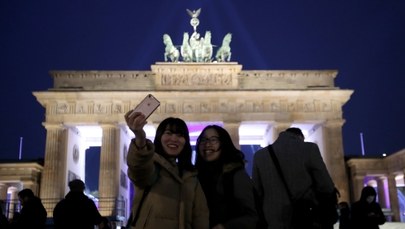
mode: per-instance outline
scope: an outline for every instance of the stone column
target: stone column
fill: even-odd
[[[8,215],[6,216],[10,219],[12,219],[14,216],[14,211],[15,213],[18,209],[17,208],[19,202],[18,195],[18,189],[15,187],[9,187],[8,192],[10,193],[9,198],[10,202],[9,209],[7,213]]]
[[[376,177],[377,184],[377,188],[378,194],[377,192],[378,197],[378,201],[382,208],[387,208],[387,201],[385,197],[386,197],[385,185],[386,181],[385,183],[386,178],[384,177]]]
[[[6,200],[7,198],[7,192],[8,186],[5,184],[4,183],[0,183],[0,200]]]
[[[236,148],[240,149],[239,138],[239,132],[240,122],[224,122],[224,127],[228,132],[229,133]]]
[[[344,154],[342,136],[342,126],[345,121],[341,119],[339,120],[328,121],[323,124],[323,149],[320,149],[323,153],[322,157],[334,182],[336,187],[339,191],[341,196],[339,201],[349,201],[350,198],[348,182],[348,176],[346,171],[346,167],[344,158]]]
[[[398,190],[397,190],[395,178],[397,176],[394,174],[389,174],[388,177],[388,185],[389,195],[391,210],[393,214],[392,219],[393,222],[399,222],[400,220],[400,214],[398,198]]]
[[[405,167],[402,171],[403,178],[402,179],[405,185]]]
[[[7,199],[7,193],[8,185],[4,184],[5,183],[0,183],[0,200],[3,201],[5,202],[3,203],[2,201],[2,205],[0,205],[0,207],[3,207],[2,212],[7,218],[8,216],[8,212],[6,212],[6,207],[8,203],[9,205],[10,199]]]
[[[100,160],[99,185],[99,205],[100,213],[104,216],[109,216],[114,214],[115,205],[115,201],[119,194],[119,188],[120,184],[119,182],[120,170],[119,166],[120,152],[120,130],[118,126],[114,124],[102,124],[102,140]]]
[[[352,180],[353,186],[353,199],[352,201],[354,202],[359,200],[361,195],[361,192],[364,187],[364,181],[365,175],[352,175],[353,181]]]
[[[67,132],[65,128],[62,124],[53,124],[45,123],[44,125],[47,131],[46,138],[45,159],[44,164],[44,168],[41,181],[40,196],[42,200],[50,199],[55,201],[44,203],[44,207],[46,208],[49,217],[53,217],[53,210],[57,200],[64,198],[66,174],[67,136]]]

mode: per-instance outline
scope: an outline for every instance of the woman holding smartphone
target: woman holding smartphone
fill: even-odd
[[[127,160],[128,168],[128,175],[135,186],[135,194],[132,209],[132,220],[129,224],[131,229],[145,228],[158,229],[162,228],[169,229],[208,229],[209,213],[205,197],[200,184],[197,178],[197,172],[191,161],[192,153],[188,128],[186,124],[182,119],[170,117],[162,121],[158,126],[154,142],[146,138],[144,127],[147,122],[145,115],[140,112],[133,112],[132,110],[125,114],[125,119],[127,124],[136,137],[132,140],[129,148]]]

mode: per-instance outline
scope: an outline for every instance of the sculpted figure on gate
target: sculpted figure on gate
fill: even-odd
[[[165,62],[176,62],[180,61],[187,62],[211,62],[214,60],[213,56],[214,50],[215,45],[212,44],[212,38],[211,31],[206,31],[204,37],[201,37],[199,33],[197,32],[197,28],[200,22],[198,18],[201,12],[201,8],[196,10],[191,10],[187,9],[187,13],[189,14],[191,18],[190,23],[193,28],[193,32],[190,37],[188,32],[183,32],[183,40],[181,45],[174,45],[169,35],[164,33],[163,38],[163,42],[165,45],[165,49],[164,58]],[[231,51],[230,44],[232,36],[230,32],[223,37],[222,46],[216,51],[215,60],[219,62],[229,62],[231,58]]]

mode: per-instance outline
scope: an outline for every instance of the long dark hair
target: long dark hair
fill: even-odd
[[[201,133],[197,139],[196,150],[196,165],[197,169],[204,166],[205,160],[200,156],[199,146],[206,130],[209,129],[214,129],[218,134],[221,153],[218,159],[219,163],[222,165],[230,163],[239,163],[244,166],[244,156],[243,152],[236,148],[229,133],[222,127],[217,125],[208,125],[203,129]]]
[[[166,158],[168,157],[162,145],[161,139],[163,134],[167,130],[171,131],[172,133],[179,134],[185,138],[185,143],[184,147],[180,153],[177,158],[177,163],[181,172],[184,170],[193,171],[194,167],[191,160],[192,156],[192,148],[190,144],[190,140],[189,131],[187,125],[183,120],[179,118],[169,117],[162,121],[159,125],[157,129],[156,134],[154,141],[155,151],[159,154]]]

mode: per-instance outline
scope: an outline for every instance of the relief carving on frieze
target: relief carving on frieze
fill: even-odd
[[[188,101],[170,102],[162,104],[160,108],[161,112],[170,114],[177,113],[185,113],[189,114],[196,113],[231,113],[238,112],[240,113],[281,112],[339,112],[340,108],[341,102],[334,100],[327,100],[327,101],[316,99],[310,101],[301,99],[295,100],[288,100],[284,99],[274,100],[259,100],[240,101],[229,100],[213,101],[200,101],[192,102]],[[54,110],[56,114],[124,114],[125,112],[124,105],[120,102],[105,102],[90,101],[86,102],[79,102],[75,103],[59,102],[50,107],[51,109],[47,112],[52,115],[52,110]]]
[[[87,106],[86,108],[85,104],[78,103],[77,105],[76,103],[76,113],[79,114],[83,114],[88,113],[87,110]]]
[[[236,112],[243,112],[247,113],[256,112],[262,112],[264,106],[262,101],[238,101],[235,107],[236,108]]]
[[[246,106],[247,104],[243,102],[239,102],[236,106],[237,111],[242,111],[246,110]]]
[[[59,103],[58,105],[57,103],[56,113],[59,114],[64,114],[68,113],[68,104],[66,103]]]
[[[194,107],[193,104],[189,103],[184,103],[183,106],[183,113],[197,113],[197,112]]]
[[[296,107],[297,103],[295,102],[289,102],[287,105],[287,111],[292,112],[296,111]]]
[[[208,113],[213,111],[213,109],[212,104],[203,102],[201,102],[200,105],[200,113]]]
[[[116,113],[120,114],[118,113],[123,113],[122,104],[118,103],[114,103],[116,104],[113,104],[113,113],[118,114]]]
[[[263,112],[263,104],[261,103],[256,102],[254,103],[253,104],[253,111],[256,112]]]
[[[234,112],[233,105],[233,103],[228,101],[226,102],[220,102],[218,112],[227,113]]]
[[[305,103],[303,109],[304,112],[314,112],[315,110],[315,106],[314,102],[308,102],[310,103]]]
[[[105,105],[101,103],[97,103],[96,105],[95,103],[95,107],[94,111],[97,115],[97,113],[99,114],[103,113],[107,113],[106,111],[106,107]]]
[[[166,113],[176,113],[177,109],[176,108],[176,104],[172,103],[167,103],[166,106]]]
[[[321,107],[321,111],[326,112],[334,111],[333,110],[332,101],[328,102],[322,102]]]
[[[280,104],[275,102],[272,102],[270,106],[270,112],[276,112],[280,111]]]

